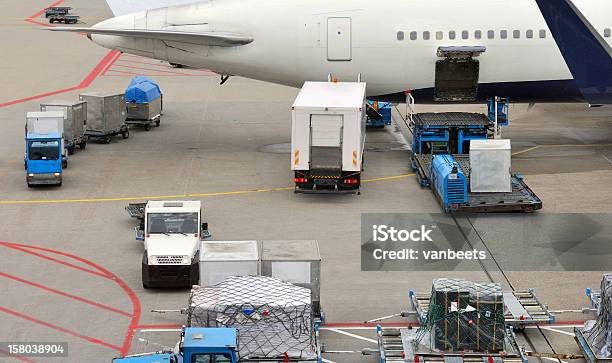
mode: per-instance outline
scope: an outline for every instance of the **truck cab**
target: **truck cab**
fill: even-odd
[[[63,165],[62,158],[63,144],[62,135],[58,133],[39,134],[27,133],[26,138],[25,163],[26,175],[26,181],[29,188],[35,185],[62,185],[62,177]]]
[[[201,240],[209,236],[207,229],[207,223],[202,223],[201,201],[149,201],[144,208],[144,216],[141,226],[145,249],[142,262],[142,273],[143,287],[190,287],[198,283],[199,277],[199,249]]]
[[[112,363],[150,363],[154,362],[183,363],[237,363],[237,330],[234,328],[196,328],[190,327],[182,329],[181,338],[178,347],[179,352],[177,354],[173,352],[159,352],[148,354],[135,355],[122,358],[115,358]]]

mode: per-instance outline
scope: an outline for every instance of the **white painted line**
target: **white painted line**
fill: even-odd
[[[548,357],[542,357],[542,359],[550,360],[555,362],[559,362],[560,361],[562,363],[569,363],[566,361],[554,358]]]
[[[331,363],[337,363],[335,362],[324,358],[320,358],[322,359],[322,362]]]
[[[378,341],[376,340],[360,336],[360,335],[353,334],[339,329],[334,328],[330,328],[327,330],[331,331],[348,336],[358,339],[370,342],[376,344],[378,344]]]
[[[575,327],[580,328],[584,327],[584,325],[552,325],[556,328],[573,328]],[[532,329],[543,328],[547,328],[551,326],[546,325],[534,326],[536,325],[530,325],[525,327],[525,328]]]
[[[557,329],[549,327],[542,327],[543,331],[544,330],[555,332],[562,334],[563,334],[574,337],[576,335],[572,332],[570,332]]]

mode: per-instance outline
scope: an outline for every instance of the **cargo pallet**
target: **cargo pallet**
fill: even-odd
[[[575,339],[579,346],[582,352],[587,363],[612,363],[612,358],[608,358],[598,357],[593,349],[591,345],[584,335],[582,329],[578,328],[574,328]]]
[[[514,333],[511,328],[506,328],[505,350],[497,353],[493,353],[462,351],[453,352],[441,351],[430,349],[421,349],[415,351],[414,340],[416,333],[416,329],[410,328],[382,328],[377,325],[378,345],[380,357],[380,363],[416,363],[420,362],[459,363],[528,363],[528,359],[523,350],[519,347]]]
[[[550,323],[554,323],[556,318],[554,314],[550,312],[547,306],[540,301],[535,294],[533,289],[529,289],[524,291],[503,292],[505,323],[510,326],[515,330],[523,330],[525,326]],[[409,296],[418,319],[421,324],[425,321],[428,312],[430,301],[430,294],[417,294],[410,289]]]
[[[73,7],[49,7],[45,9],[45,17],[48,18],[55,15],[67,15],[72,8]]]
[[[124,123],[120,127],[110,130],[106,131],[98,130],[86,130],[85,133],[88,139],[94,139],[103,142],[107,144],[111,142],[113,136],[122,135],[123,139],[128,139],[130,135],[128,125]]]
[[[542,208],[542,202],[538,196],[527,186],[519,174],[513,174],[511,178],[512,184],[512,192],[500,193],[485,192],[483,193],[474,193],[468,192],[468,204],[453,204],[447,212],[471,212],[475,213],[488,212],[514,212],[518,211],[527,212],[532,212]],[[433,155],[429,154],[413,154],[411,160],[412,167],[415,171],[417,180],[422,187],[430,187],[430,180],[431,164]],[[454,154],[453,158],[460,163],[462,171],[468,178],[468,186],[469,184],[469,155],[465,154],[460,155]]]
[[[158,114],[151,119],[145,119],[127,118],[125,122],[125,124],[130,125],[140,126],[144,127],[145,131],[147,131],[151,130],[152,124],[155,124],[156,128],[160,126],[161,118],[161,114]]]

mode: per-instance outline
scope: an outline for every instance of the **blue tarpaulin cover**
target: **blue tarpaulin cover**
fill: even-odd
[[[159,86],[153,81],[145,77],[141,76],[135,76],[131,81],[125,92],[125,98],[126,102],[145,103],[150,102],[156,99],[161,97],[161,92]]]

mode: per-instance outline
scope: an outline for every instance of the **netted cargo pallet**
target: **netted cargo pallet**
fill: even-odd
[[[586,322],[583,329],[575,328],[575,338],[584,354],[587,361],[592,363],[607,362],[612,362],[612,274],[605,274],[602,279],[600,291],[597,298],[597,318]]]
[[[238,354],[241,360],[258,359],[275,359],[293,361],[318,361],[318,345],[316,340],[311,301],[311,293],[309,289],[297,286],[275,278],[260,276],[233,276],[216,285],[208,287],[196,287],[191,292],[188,309],[188,325],[198,327],[233,327],[238,329]]]

